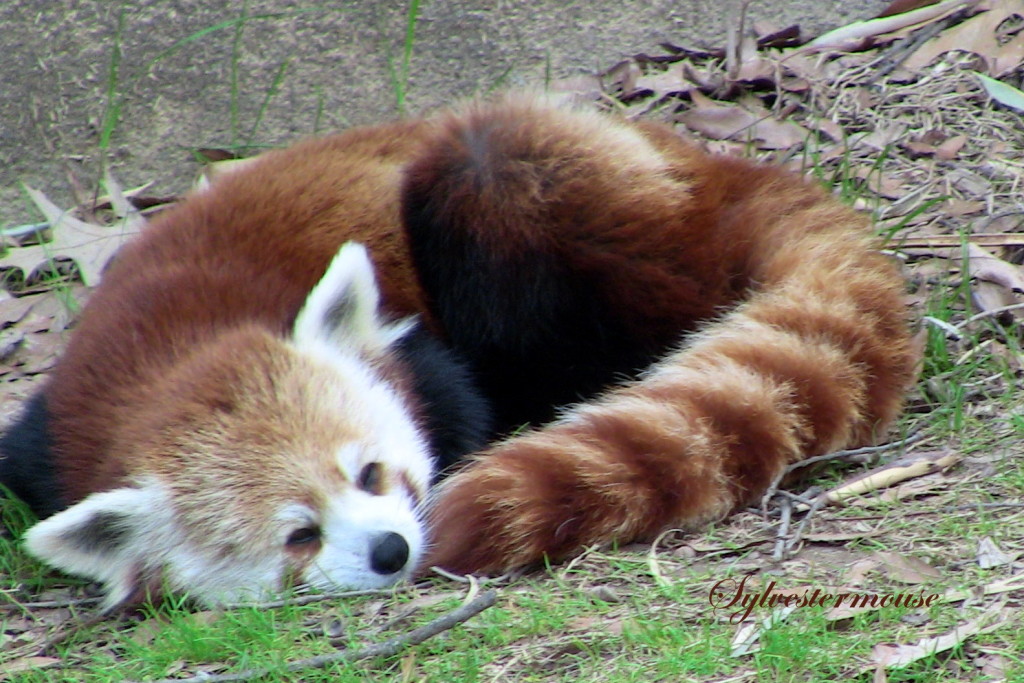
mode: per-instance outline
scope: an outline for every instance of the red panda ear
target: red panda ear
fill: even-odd
[[[170,508],[160,487],[152,485],[142,488],[127,487],[90,495],[82,501],[36,524],[26,533],[25,542],[30,553],[47,563],[67,572],[102,582],[106,590],[104,608],[108,610],[139,594],[141,585],[147,580],[146,559],[160,556],[174,526],[168,516]]]
[[[349,241],[341,247],[318,284],[310,293],[297,317],[293,331],[294,340],[300,348],[325,343],[333,347],[379,356],[411,328],[413,322],[407,319],[387,324],[379,318],[378,309],[380,296],[372,263],[364,245]]]

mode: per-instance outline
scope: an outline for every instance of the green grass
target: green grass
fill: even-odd
[[[416,28],[418,24],[421,4],[420,0],[409,0],[406,16],[405,32],[401,55],[398,59],[388,50],[387,58],[392,90],[395,92],[396,108],[400,115],[406,114],[406,110],[409,81],[409,75],[413,51],[416,39]]]

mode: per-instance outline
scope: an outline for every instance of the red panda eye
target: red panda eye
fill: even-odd
[[[290,533],[286,540],[286,545],[291,546],[298,546],[312,543],[320,539],[321,535],[321,531],[319,527],[305,527],[296,530]]]
[[[362,490],[377,495],[381,494],[382,474],[382,465],[378,462],[373,462],[364,466],[360,472],[356,484]]]

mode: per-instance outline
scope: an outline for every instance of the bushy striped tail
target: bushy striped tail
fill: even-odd
[[[570,556],[587,546],[652,538],[667,527],[693,529],[756,500],[788,464],[814,455],[875,441],[898,413],[916,371],[918,352],[908,329],[901,277],[892,260],[873,250],[861,218],[816,190],[810,196],[820,198],[778,215],[749,215],[751,233],[764,246],[747,270],[757,286],[746,300],[687,339],[684,345],[656,362],[638,381],[614,388],[594,401],[571,408],[554,423],[493,446],[440,486],[432,513],[433,552],[428,563],[463,572],[494,572]],[[802,181],[780,174],[771,177],[799,188]],[[803,201],[809,191],[797,191]]]

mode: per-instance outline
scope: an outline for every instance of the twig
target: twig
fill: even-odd
[[[955,342],[961,340],[963,336],[955,325],[932,316],[922,316],[921,321],[930,325],[944,332],[947,338]]]
[[[96,597],[85,597],[81,598],[71,598],[60,600],[43,601],[33,602],[21,602],[11,599],[10,603],[1,607],[9,609],[47,609],[82,606],[95,604],[100,602],[102,598]]]
[[[873,61],[878,63],[870,77],[864,82],[864,86],[870,85],[887,76],[898,68],[923,44],[936,36],[950,25],[956,15],[952,15],[945,20],[935,22],[913,32],[907,39],[897,42],[889,49]],[[869,64],[868,66],[875,66],[875,64]]]
[[[781,513],[781,518],[776,535],[776,539],[773,554],[773,560],[780,561],[783,559],[784,553],[788,545],[786,541],[786,537],[789,531],[792,511],[792,504],[788,498],[784,498],[780,501]]]
[[[825,506],[826,502],[825,498],[819,496],[806,513],[794,533],[787,542],[784,553],[784,557],[790,556],[794,550],[802,541],[803,536],[812,518],[816,512]]]
[[[788,474],[799,469],[812,464],[862,455],[879,453],[908,446],[923,440],[927,435],[923,432],[915,432],[901,440],[875,446],[868,446],[852,449],[838,451],[809,458],[792,464],[787,467],[784,474]]]
[[[461,575],[450,572],[438,566],[431,566],[429,570],[444,578],[455,582],[469,584],[476,583],[480,585],[496,584],[506,582],[515,578],[517,574],[514,572],[507,573],[492,577],[477,577],[470,575]]]
[[[470,602],[416,629],[378,644],[371,645],[359,650],[344,649],[337,652],[288,662],[283,668],[283,672],[292,673],[312,669],[318,669],[342,662],[351,662],[380,657],[390,657],[408,647],[417,645],[469,619],[495,604],[497,592],[489,590]],[[145,683],[226,683],[238,681],[247,681],[280,672],[277,668],[253,668],[234,673],[208,675],[204,674],[182,679],[163,679]]]
[[[778,488],[782,480],[789,474],[799,469],[816,463],[852,457],[867,454],[883,452],[907,446],[922,440],[926,437],[923,432],[916,432],[901,440],[875,446],[869,446],[853,449],[837,451],[809,458],[793,463],[781,471],[771,482],[762,497],[761,504],[762,510],[767,509],[768,502],[778,492]]]
[[[968,325],[982,319],[999,315],[1006,312],[1017,310],[1024,309],[1024,303],[1017,303],[988,310],[974,315],[955,326],[958,329],[962,329]]]

